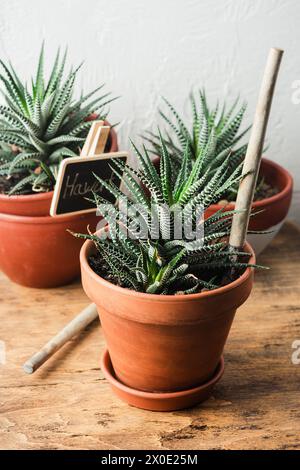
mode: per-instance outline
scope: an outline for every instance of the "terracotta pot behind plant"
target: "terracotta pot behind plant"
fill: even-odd
[[[72,236],[67,229],[77,232],[85,232],[88,224],[94,230],[97,218],[94,212],[82,215],[69,215],[57,217],[27,217],[4,214],[0,214],[0,268],[12,281],[25,286],[42,288],[60,286],[68,283],[75,279],[80,274],[80,268],[78,256],[82,241]]]
[[[27,195],[16,195],[8,196],[0,193],[0,213],[28,216],[48,216],[53,195],[53,191],[50,192],[38,193]],[[110,152],[114,152],[118,151],[117,135],[113,127],[110,132],[107,151]],[[91,115],[89,120],[93,120],[97,118],[97,115]]]
[[[26,216],[40,216],[49,215],[50,207],[53,195],[53,191],[48,192],[37,193],[26,195],[15,195],[9,196],[4,194],[0,194],[0,213],[19,215]]]
[[[96,303],[115,374],[121,382],[135,389],[153,392],[162,392],[182,390],[202,384],[212,377],[219,362],[236,310],[248,297],[252,288],[253,276],[252,270],[248,268],[240,278],[228,285],[212,291],[197,294],[173,296],[167,295],[155,295],[140,293],[114,285],[100,277],[89,267],[88,258],[94,251],[94,245],[89,241],[82,246],[80,257],[83,287],[90,299]],[[255,261],[253,251],[247,243],[246,250],[252,253],[251,264]]]
[[[80,214],[52,217],[48,216],[54,191],[46,193],[40,193],[22,196],[14,196],[0,195],[0,269],[14,282],[31,287],[52,287],[67,284],[80,274],[79,253],[83,240],[73,238],[66,230],[69,229],[75,232],[86,232],[88,224],[91,230],[95,230],[97,222],[100,220],[95,211],[84,215]],[[111,129],[109,147],[110,153],[118,150],[117,136],[115,130]]]
[[[253,247],[256,255],[262,252],[271,241],[280,229],[288,213],[291,202],[293,186],[293,180],[288,171],[278,164],[263,157],[261,164],[260,174],[264,177],[265,182],[278,189],[278,193],[270,197],[253,203],[252,208],[254,212],[263,211],[250,219],[249,230],[256,230],[260,231],[271,230],[273,233],[249,235],[247,238]],[[207,217],[218,211],[223,206],[216,204],[209,206],[206,212]],[[226,210],[233,210],[235,206],[233,203],[226,206]]]

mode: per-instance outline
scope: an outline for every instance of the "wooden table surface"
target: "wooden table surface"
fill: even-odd
[[[287,223],[272,244],[259,259],[260,263],[271,266],[272,270],[256,272],[255,288],[246,304],[239,309],[225,349],[225,374],[215,389],[213,397],[203,404],[192,409],[169,413],[148,412],[128,406],[113,395],[99,368],[100,356],[104,348],[103,334],[97,320],[86,331],[69,343],[33,375],[26,375],[21,369],[22,364],[89,302],[78,283],[59,289],[40,290],[24,288],[9,282],[2,274],[0,278],[1,300],[0,323],[0,339],[5,346],[7,363],[0,365],[0,449],[246,449],[300,449],[300,365],[292,364],[293,342],[300,338],[300,233],[295,226]]]

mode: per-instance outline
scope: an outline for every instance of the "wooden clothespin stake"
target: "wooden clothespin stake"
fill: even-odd
[[[233,215],[229,242],[229,246],[232,251],[238,251],[243,248],[246,238],[252,203],[258,175],[266,130],[270,112],[273,95],[280,65],[283,53],[283,50],[272,48],[269,53],[264,73],[257,104],[252,129],[243,166],[242,177],[237,196],[235,208],[238,212]]]
[[[106,143],[110,132],[110,127],[104,125],[104,121],[100,120],[98,121],[94,121],[90,129],[80,155],[82,157],[86,156],[88,157],[101,154],[104,152]]]
[[[110,164],[112,158],[116,158],[126,161],[128,156],[127,152],[104,153],[105,147],[110,130],[110,126],[104,126],[104,121],[94,121],[92,124],[85,142],[82,149],[80,156],[67,158],[61,161],[59,168],[55,187],[50,209],[50,215],[54,217],[61,216],[68,214],[95,212],[95,207],[91,200],[93,192],[104,191],[100,184],[96,179],[94,175],[98,175],[105,180],[109,180],[114,176]],[[108,201],[111,195],[106,192],[105,196]],[[115,179],[115,185],[121,182]]]

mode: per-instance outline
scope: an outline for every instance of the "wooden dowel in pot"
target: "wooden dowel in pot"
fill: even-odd
[[[233,217],[229,242],[230,248],[234,251],[243,248],[245,241],[248,228],[249,218],[259,170],[264,141],[274,90],[283,53],[283,50],[272,48],[269,53],[264,73],[255,113],[253,124],[244,162],[242,175],[246,175],[242,179],[239,188],[236,201],[235,208],[238,212]]]
[[[42,349],[35,354],[23,365],[23,369],[26,373],[31,374],[36,370],[44,363],[59,349],[68,341],[74,336],[83,330],[88,325],[94,320],[98,317],[97,309],[95,304],[90,304],[70,322],[55,336],[51,340],[46,343]]]

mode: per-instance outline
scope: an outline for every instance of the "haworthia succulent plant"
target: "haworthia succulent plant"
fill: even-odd
[[[85,139],[92,123],[86,119],[93,113],[97,113],[101,119],[105,119],[107,115],[107,105],[116,98],[110,98],[110,93],[99,93],[104,85],[99,86],[91,92],[84,94],[78,99],[74,99],[74,85],[80,66],[73,69],[64,77],[64,73],[67,55],[67,51],[62,55],[58,49],[48,81],[44,77],[44,43],[39,56],[36,74],[29,86],[19,78],[11,63],[7,64],[0,60],[1,73],[0,80],[2,85],[1,92],[4,97],[5,104],[0,105],[0,177],[11,181],[9,194],[24,194],[39,191],[46,191],[52,188],[55,181],[56,171],[58,165],[62,159],[78,155],[78,150]]]
[[[212,171],[220,166],[225,160],[230,150],[230,157],[228,160],[228,167],[229,171],[234,171],[243,160],[247,147],[246,143],[239,145],[243,137],[247,134],[249,127],[240,132],[240,129],[246,108],[246,104],[238,105],[238,100],[235,101],[231,107],[226,106],[225,102],[221,108],[218,103],[216,106],[211,108],[208,103],[204,89],[200,90],[195,98],[195,94],[190,95],[191,118],[189,123],[186,123],[173,106],[167,99],[163,98],[167,111],[159,110],[159,113],[166,125],[164,136],[166,141],[166,144],[172,156],[172,164],[176,174],[180,166],[186,143],[188,143],[188,147],[193,160],[202,168],[201,174],[205,174],[208,168]],[[161,156],[162,151],[159,134],[154,132],[148,131],[144,137],[151,145],[151,151],[155,154]],[[236,186],[228,189],[221,197],[231,200],[235,197],[237,188]]]
[[[186,143],[184,153],[181,157],[179,170],[176,179],[172,178],[171,159],[166,140],[159,136],[162,155],[159,174],[156,170],[145,147],[141,151],[134,146],[141,167],[137,170],[115,159],[111,163],[112,170],[119,178],[123,175],[124,189],[131,195],[125,199],[125,193],[113,184],[101,179],[100,175],[94,175],[102,186],[114,196],[119,203],[113,207],[98,194],[94,193],[93,200],[109,226],[110,238],[100,238],[93,234],[73,234],[79,237],[93,240],[98,250],[98,256],[90,260],[92,268],[101,270],[100,274],[116,284],[141,292],[156,294],[188,294],[218,287],[224,280],[224,276],[232,266],[243,269],[248,265],[249,254],[241,252],[237,254],[237,259],[233,260],[227,248],[227,240],[234,211],[221,210],[205,220],[196,216],[199,205],[204,210],[212,203],[217,201],[222,193],[241,177],[236,172],[229,172],[228,160],[231,158],[229,149],[217,170],[214,170],[212,160],[207,166],[203,177],[201,166],[194,159],[189,142]],[[175,221],[176,214],[181,214],[181,220],[200,230],[197,237],[190,238],[190,232],[177,233]],[[143,182],[144,190],[137,182],[137,178]],[[140,229],[141,224],[145,230],[142,236]]]

